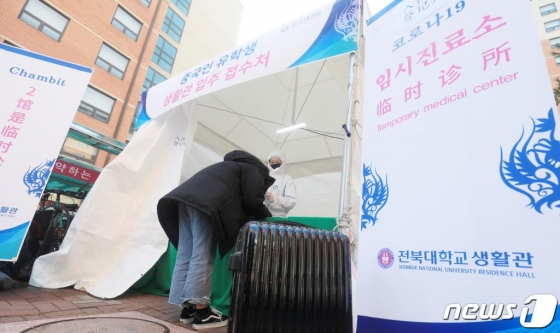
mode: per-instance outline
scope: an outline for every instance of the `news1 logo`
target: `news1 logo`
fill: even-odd
[[[514,318],[513,310],[518,308],[518,304],[482,304],[470,303],[463,306],[456,303],[452,303],[447,306],[444,311],[443,320],[457,320],[461,319],[468,320],[510,320]],[[535,294],[528,297],[524,303],[519,320],[522,326],[528,328],[542,328],[546,327],[553,321],[558,304],[557,298],[551,294]],[[532,302],[534,306],[531,318],[527,318],[529,314],[529,306]],[[455,310],[452,318],[450,319],[452,310]]]

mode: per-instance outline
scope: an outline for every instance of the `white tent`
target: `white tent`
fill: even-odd
[[[290,215],[323,216],[337,216],[338,208],[344,137],[342,126],[346,121],[349,66],[349,55],[343,55],[338,57],[320,61],[244,83],[198,98],[197,112],[199,124],[195,142],[217,153],[215,162],[221,160],[226,152],[236,149],[243,149],[265,161],[269,153],[274,149],[282,149],[286,155],[288,162],[288,173],[296,180],[299,202]],[[278,135],[275,131],[292,123],[292,117],[295,123],[306,123],[305,129],[296,130]],[[294,90],[297,74],[298,88]],[[313,196],[320,196],[322,200],[315,200]],[[294,95],[297,101],[294,107]]]
[[[248,74],[241,82],[200,94],[189,100],[163,104],[182,91],[181,74],[149,90],[143,97],[144,105],[157,112],[149,116],[154,119],[142,126],[125,150],[104,170],[78,212],[59,251],[38,258],[29,284],[40,287],[57,288],[73,285],[98,297],[113,298],[123,293],[147,271],[165,251],[168,242],[157,220],[156,207],[158,199],[200,169],[212,163],[220,161],[225,153],[234,149],[244,149],[265,160],[271,150],[280,148],[287,154],[288,172],[295,180],[298,191],[298,203],[291,214],[313,216],[339,216],[339,224],[348,232],[350,207],[357,209],[357,194],[340,201],[340,193],[346,193],[347,178],[343,170],[344,150],[349,161],[350,141],[346,140],[347,149],[343,150],[345,134],[342,125],[353,126],[347,116],[349,107],[355,107],[356,91],[348,98],[349,79],[355,71],[355,56],[346,54],[357,46],[357,30],[337,31],[328,25],[336,24],[341,18],[357,26],[358,0],[340,0],[306,17],[288,24],[289,32],[313,45],[295,62],[287,56],[280,56],[278,61],[283,68],[271,66],[260,75]],[[274,54],[280,54],[282,50],[293,53],[292,36],[286,35],[284,27],[268,42],[259,40],[258,45]],[[279,135],[274,131],[294,122],[306,122],[306,129]],[[309,21],[320,32],[319,37],[302,35],[297,29],[307,29],[300,23]],[[316,49],[317,41],[330,34],[328,47],[334,45],[334,49]],[[293,65],[309,57],[306,64]],[[180,87],[169,94],[168,87]],[[332,42],[337,33],[343,36]],[[196,127],[196,138],[192,139]]]

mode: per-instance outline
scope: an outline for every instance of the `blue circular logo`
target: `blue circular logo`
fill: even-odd
[[[391,250],[387,248],[384,248],[379,251],[377,259],[379,264],[381,268],[387,269],[391,267],[393,265],[394,261],[394,256]]]

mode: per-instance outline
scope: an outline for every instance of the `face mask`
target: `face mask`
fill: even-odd
[[[280,164],[270,164],[271,168],[276,169],[282,165]]]

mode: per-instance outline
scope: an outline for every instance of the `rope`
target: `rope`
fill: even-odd
[[[337,224],[333,230],[338,231],[346,235],[349,239],[350,243],[351,255],[351,259],[355,267],[357,267],[357,255],[358,241],[359,235],[354,231],[352,221],[348,213],[351,211],[351,206],[346,208],[344,213],[338,216],[337,220]]]

